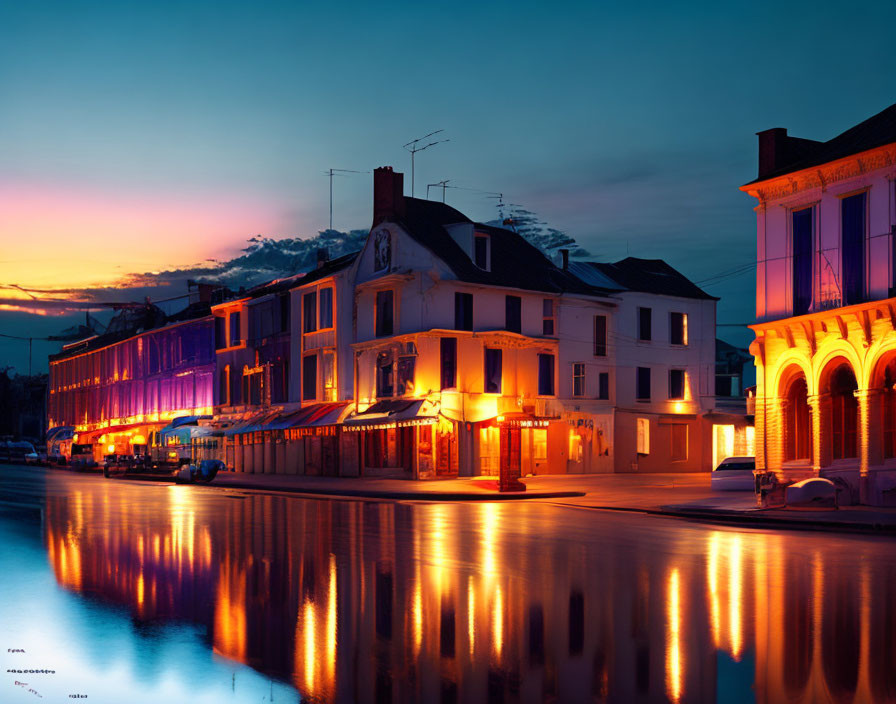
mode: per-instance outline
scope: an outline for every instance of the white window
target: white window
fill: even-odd
[[[636,421],[637,443],[637,454],[647,455],[650,451],[650,423],[648,418],[637,418]]]
[[[573,396],[577,397],[581,397],[585,396],[585,363],[573,363]]]

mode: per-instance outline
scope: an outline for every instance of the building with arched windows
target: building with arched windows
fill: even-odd
[[[792,137],[782,127],[759,132],[759,177],[740,189],[757,199],[757,311],[756,338],[751,347],[757,365],[757,392],[755,412],[758,469],[773,472],[780,483],[815,476],[827,477],[838,485],[841,503],[896,504],[896,288],[896,109],[894,105],[825,143]]]

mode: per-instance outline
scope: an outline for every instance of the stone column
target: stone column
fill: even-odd
[[[756,466],[757,470],[763,470],[767,468],[765,462],[766,458],[767,441],[766,434],[767,429],[766,424],[766,414],[770,409],[765,397],[756,396],[755,400],[754,419],[754,446]]]
[[[860,503],[867,504],[867,490],[869,466],[880,463],[882,454],[881,450],[880,433],[872,430],[880,430],[880,426],[874,422],[880,415],[873,415],[872,410],[879,410],[879,394],[877,389],[859,389],[853,393],[858,401],[858,426],[857,430],[858,438],[859,470],[859,485]]]
[[[768,470],[778,473],[779,478],[785,456],[785,445],[784,436],[786,423],[785,418],[788,407],[788,400],[778,397],[766,397],[766,423],[765,434],[768,445]]]
[[[812,468],[815,476],[820,476],[820,470],[831,463],[831,453],[830,422],[831,402],[830,395],[828,393],[808,396],[807,400],[810,408],[812,436]]]

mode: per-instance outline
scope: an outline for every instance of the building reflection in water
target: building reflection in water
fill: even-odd
[[[195,507],[190,489],[166,487],[161,511],[158,501],[126,513],[117,510],[115,488],[46,497],[46,551],[59,584],[126,607],[141,622],[185,622],[200,625],[213,652],[294,684],[301,695],[312,700],[373,701],[714,701],[727,687],[717,663],[722,657],[736,668],[750,667],[756,701],[862,701],[894,699],[896,608],[890,591],[896,577],[893,565],[871,571],[859,548],[846,555],[793,548],[802,537],[685,527],[668,540],[622,540],[613,531],[603,540],[541,540],[549,526],[546,507],[485,504],[474,506],[385,504],[287,499],[271,496],[235,497]]]

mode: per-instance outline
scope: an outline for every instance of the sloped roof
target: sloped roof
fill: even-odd
[[[664,261],[659,259],[644,259],[629,257],[614,263],[587,262],[589,265],[626,289],[631,291],[687,298],[710,300],[719,299],[706,293],[687,278]]]
[[[896,142],[896,103],[826,142],[812,142],[808,140],[801,140],[800,158],[773,172],[750,182],[754,183],[815,166]]]
[[[210,304],[203,302],[196,302],[176,313],[156,319],[150,319],[135,323],[129,327],[93,336],[86,339],[79,345],[77,341],[72,343],[59,352],[48,356],[50,361],[57,361],[109,346],[121,342],[144,332],[161,330],[167,326],[194,320],[198,320],[211,316]]]
[[[607,293],[604,289],[586,284],[580,279],[556,266],[539,250],[517,233],[510,230],[473,222],[454,208],[440,202],[404,197],[405,215],[395,219],[413,239],[444,261],[459,280],[472,283],[555,293],[568,292],[586,295],[601,295]],[[472,223],[476,231],[490,235],[491,257],[491,271],[478,268],[446,229],[447,225]]]
[[[352,264],[360,252],[356,251],[327,261],[319,267],[303,273],[299,273],[260,284],[249,289],[246,293],[250,298],[259,298],[271,294],[292,289],[321,279],[334,274],[346,268]]]

